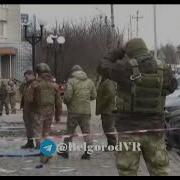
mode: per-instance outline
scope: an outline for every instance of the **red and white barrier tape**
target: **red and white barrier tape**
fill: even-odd
[[[63,135],[55,136],[49,136],[49,138],[51,138],[59,140],[61,139],[62,140],[65,138],[80,137],[84,137],[88,136],[92,137],[103,136],[106,134],[107,135],[124,135],[139,134],[152,133],[156,133],[172,131],[179,131],[180,129],[180,128],[171,128],[167,129],[163,128],[165,129],[151,129],[137,130],[127,131],[117,132],[101,133],[85,134],[78,133],[72,134]],[[9,139],[26,139],[24,138],[7,137],[1,137],[2,140],[4,138]],[[33,140],[38,139],[40,138],[32,138]]]

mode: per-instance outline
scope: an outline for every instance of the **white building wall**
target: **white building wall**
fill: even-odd
[[[21,42],[21,18],[20,9],[20,5],[8,5],[5,7],[1,7],[1,4],[0,7],[0,15],[3,14],[4,14],[4,16],[0,16],[0,22],[1,20],[5,21],[6,25],[5,32],[6,30],[6,35],[3,39],[1,36],[0,41],[0,43],[13,44],[17,44]]]
[[[26,61],[32,56],[28,55],[31,54],[31,49],[30,45],[24,42],[22,44],[21,39],[21,22],[20,5],[16,4],[12,5],[7,4],[5,7],[1,5],[0,6],[0,21],[4,21],[6,23],[5,28],[5,36],[3,37],[0,36],[0,48],[8,47],[12,47],[17,49],[17,53],[15,58],[12,59],[12,77],[17,79],[22,80],[23,76],[23,72],[24,72],[26,68],[30,68],[28,66],[26,67],[27,62]]]

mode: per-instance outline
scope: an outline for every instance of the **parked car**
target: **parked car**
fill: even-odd
[[[176,78],[178,82],[178,89],[172,94],[168,96],[167,95],[166,104],[166,127],[169,128],[180,128],[180,75],[177,75]],[[169,150],[173,148],[180,150],[180,130],[177,130],[173,131],[168,131],[166,135],[167,149]]]

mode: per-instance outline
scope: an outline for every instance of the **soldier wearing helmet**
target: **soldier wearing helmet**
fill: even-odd
[[[50,128],[56,111],[57,118],[58,117],[60,117],[61,113],[62,106],[62,102],[60,93],[58,85],[54,82],[53,83],[52,78],[51,71],[48,65],[44,63],[39,63],[36,68],[36,72],[38,76],[37,78],[30,86],[28,94],[28,101],[33,103],[35,107],[35,111],[33,127],[33,133],[36,140],[36,148],[40,148],[40,144],[42,140],[48,137],[50,132]],[[41,159],[42,163],[48,162],[48,158],[44,158],[44,156],[40,156],[42,157]]]
[[[41,63],[37,65],[36,68],[36,72],[39,76],[41,74],[48,73],[48,75],[51,71],[50,67],[45,63]]]
[[[140,135],[136,133],[132,134],[121,134],[121,132],[130,130],[134,131],[147,129],[147,130],[164,128],[164,113],[165,99],[167,95],[172,93],[176,88],[176,84],[172,72],[167,65],[163,64],[149,53],[148,49],[144,41],[138,37],[127,42],[124,48],[125,54],[122,59],[113,59],[113,55],[109,55],[102,59],[99,68],[98,66],[98,71],[103,77],[108,78],[118,83],[117,94],[118,98],[117,100],[116,127],[119,133],[119,142],[139,142],[141,145],[141,151],[143,152],[129,150],[129,151],[124,150],[117,153],[116,159],[119,175],[133,175],[131,176],[137,175],[141,152],[145,160],[150,174],[151,175],[168,175],[167,170],[169,162],[164,140],[164,133],[145,133]]]

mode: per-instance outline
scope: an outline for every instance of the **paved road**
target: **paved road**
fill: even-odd
[[[109,152],[99,153],[94,153],[90,161],[83,161],[79,159],[82,153],[74,152],[70,154],[70,160],[65,160],[60,157],[55,157],[50,163],[43,168],[37,169],[34,167],[39,164],[39,158],[37,157],[5,158],[0,158],[0,175],[10,176],[8,175],[19,176],[27,175],[30,176],[39,176],[43,175],[50,176],[56,175],[67,176],[82,176],[80,175],[89,176],[117,176],[118,174],[115,164],[115,160],[114,153]],[[25,135],[24,126],[22,120],[22,114],[20,111],[17,115],[3,116],[0,120],[0,152],[5,151],[3,152],[12,151],[19,152],[21,144],[25,143]],[[174,151],[169,153],[170,159],[170,175],[180,175],[180,157]],[[93,116],[92,120],[91,127],[93,133],[98,132],[102,132],[101,123],[99,117]],[[143,160],[141,160],[141,164],[139,172],[139,175],[149,176],[145,164]],[[53,131],[59,130],[63,131],[65,128],[65,123],[66,119],[65,116],[62,120],[62,124],[56,125],[53,126]],[[95,139],[93,143],[105,143],[106,141],[104,136]],[[77,143],[82,142],[82,138],[76,138],[73,140]]]

